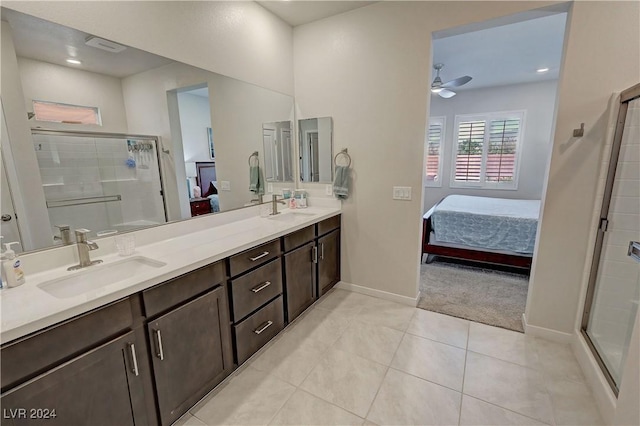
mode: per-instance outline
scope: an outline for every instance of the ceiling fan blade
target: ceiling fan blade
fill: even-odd
[[[446,89],[443,89],[437,94],[441,97],[447,99],[452,97],[456,95],[456,93],[450,90]]]
[[[472,77],[468,76],[463,76],[447,82],[441,85],[443,86],[440,87],[449,88],[458,87],[468,83],[468,82],[472,80]]]

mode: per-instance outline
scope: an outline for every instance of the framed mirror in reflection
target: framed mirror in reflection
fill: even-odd
[[[299,153],[300,181],[306,183],[331,183],[333,178],[332,133],[332,117],[323,117],[298,120],[299,132]]]
[[[293,118],[293,98],[261,87],[194,67],[107,40],[103,42],[93,35],[46,21],[2,7],[2,18],[9,26],[12,42],[3,44],[2,55],[3,90],[2,105],[4,109],[2,138],[3,184],[9,187],[10,198],[2,203],[2,214],[13,219],[3,223],[3,230],[16,235],[25,251],[60,245],[57,225],[69,225],[72,229],[89,228],[93,237],[158,225],[203,214],[227,211],[252,205],[247,157],[256,150],[268,182],[292,182],[294,177],[291,126]],[[11,91],[5,89],[5,83],[13,85]],[[34,110],[34,101],[39,101],[38,110]]]

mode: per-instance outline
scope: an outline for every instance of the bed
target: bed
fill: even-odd
[[[206,198],[209,199],[211,207],[211,212],[220,212],[219,199],[217,185],[217,177],[216,173],[215,162],[196,162],[196,167],[197,175],[196,179],[197,185],[202,189],[202,198]]]
[[[427,255],[427,264],[431,261],[435,255],[530,269],[535,241],[541,200],[520,200],[458,195],[449,195],[434,206],[423,216],[423,244],[422,253]]]

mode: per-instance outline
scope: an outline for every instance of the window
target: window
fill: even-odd
[[[33,100],[33,108],[36,120],[69,124],[86,124],[101,125],[101,119],[98,107],[93,107],[74,105],[52,102]]]
[[[430,117],[425,146],[426,159],[425,182],[425,186],[438,187],[442,186],[442,148],[444,143],[445,117]]]
[[[451,187],[469,187],[499,189],[517,189],[518,156],[524,119],[524,111],[492,113],[478,115],[466,115],[456,116],[455,128],[457,132],[454,140],[456,141],[452,174]]]

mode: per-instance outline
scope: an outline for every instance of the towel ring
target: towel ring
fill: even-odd
[[[259,160],[258,155],[260,154],[256,151],[249,156],[248,161],[249,166],[252,166],[251,160],[255,157],[256,162],[255,166],[259,165]]]
[[[344,156],[345,156],[348,161],[348,163],[346,166],[346,167],[350,167],[351,163],[351,158],[349,154],[348,155],[348,150],[345,148],[335,155],[334,160],[334,165],[337,166],[338,166],[337,161],[339,156],[343,155]]]

